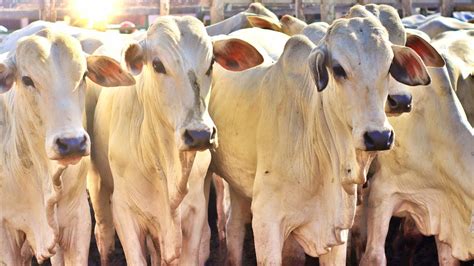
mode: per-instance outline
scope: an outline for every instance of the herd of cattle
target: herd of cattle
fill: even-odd
[[[209,256],[210,234],[207,209],[212,179],[218,188],[219,234],[226,241],[228,265],[241,265],[246,223],[252,223],[258,265],[282,265],[287,245],[315,257],[324,265],[345,265],[348,238],[353,242],[361,265],[386,265],[384,245],[391,216],[408,217],[423,235],[435,235],[440,265],[456,265],[461,260],[474,260],[474,129],[474,24],[440,16],[426,17],[419,15],[401,19],[394,8],[384,5],[355,5],[347,14],[329,25],[320,21],[309,25],[291,16],[278,17],[260,4],[251,4],[247,10],[220,23],[206,27],[197,19],[190,17],[159,17],[147,31],[129,35],[98,32],[40,21],[12,33],[0,43],[0,204],[0,265],[30,265],[33,255],[40,263],[50,258],[53,265],[87,265],[91,227],[88,191],[95,216],[95,236],[103,265],[107,265],[117,232],[129,265],[146,265],[149,256],[152,264],[203,265]]]

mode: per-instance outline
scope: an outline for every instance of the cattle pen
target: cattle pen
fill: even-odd
[[[437,11],[446,16],[451,16],[453,11],[474,11],[474,0],[345,0],[257,0],[254,2],[260,2],[279,16],[290,14],[300,18],[305,18],[309,21],[320,20],[329,23],[346,12],[355,4],[387,4],[397,8],[404,17],[414,14],[416,9]],[[132,17],[139,21],[150,16],[161,15],[193,15],[211,23],[215,23],[245,10],[252,1],[244,0],[120,0],[115,3],[117,7],[112,15],[128,18]],[[26,25],[30,22],[39,19],[52,21],[61,20],[67,17],[77,17],[77,13],[72,1],[64,0],[0,0],[0,24],[15,24]],[[84,12],[91,12],[95,7],[84,7]],[[106,4],[111,1],[102,1]]]
[[[474,266],[474,47],[474,0],[0,0],[0,197],[0,266],[21,265],[115,265],[254,266],[258,265],[311,266]]]

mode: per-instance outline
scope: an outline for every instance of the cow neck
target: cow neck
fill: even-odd
[[[4,148],[8,158],[8,164],[11,168],[10,171],[18,176],[23,176],[31,180],[31,175],[37,176],[42,179],[48,176],[48,170],[45,166],[50,163],[46,154],[45,143],[45,132],[44,123],[39,115],[39,107],[29,93],[28,89],[15,87],[8,92],[9,103],[11,113],[10,116],[12,124],[8,145]]]
[[[414,109],[410,114],[405,115],[405,120],[399,121],[392,119],[395,131],[399,128],[397,122],[402,124],[400,128],[406,131],[400,134],[405,134],[410,141],[409,143],[400,143],[403,148],[395,149],[395,156],[408,160],[411,154],[421,153],[424,157],[431,156],[429,166],[424,169],[425,164],[421,163],[413,165],[424,174],[432,171],[431,178],[441,177],[446,178],[456,183],[456,187],[452,187],[453,191],[464,190],[464,193],[474,199],[474,192],[472,188],[472,178],[468,178],[474,171],[474,131],[468,122],[460,103],[452,88],[445,68],[430,68],[429,70],[432,81],[432,86],[413,89]],[[417,143],[416,150],[407,149],[411,143]],[[431,168],[433,164],[438,165],[436,169]],[[406,162],[407,166],[413,164]]]
[[[331,83],[327,87],[325,92],[318,92],[315,85],[309,68],[309,64],[305,64],[297,75],[277,75],[286,80],[284,88],[276,90],[272,86],[270,96],[279,93],[274,102],[279,114],[284,113],[288,114],[285,121],[278,122],[279,129],[289,130],[280,135],[291,135],[291,144],[288,148],[291,154],[284,153],[286,158],[293,158],[293,164],[302,167],[291,167],[291,172],[285,172],[294,180],[298,180],[297,185],[303,189],[307,190],[308,195],[315,200],[314,205],[323,210],[330,210],[336,206],[337,211],[332,212],[325,221],[318,221],[330,231],[322,241],[326,243],[339,243],[342,238],[341,229],[347,229],[351,226],[355,209],[355,196],[345,193],[343,189],[343,182],[346,177],[343,170],[347,167],[356,167],[356,161],[351,132],[340,118],[341,114],[334,108],[337,98]],[[333,195],[330,199],[320,195]],[[270,84],[264,80],[264,84]],[[354,191],[356,186],[352,185]]]
[[[372,161],[365,155],[357,154],[352,141],[352,133],[344,118],[345,113],[340,103],[335,83],[332,76],[325,90],[321,92],[318,92],[314,83],[310,76],[310,68],[306,67],[305,79],[310,79],[309,86],[305,87],[310,91],[308,98],[311,106],[310,121],[314,121],[309,130],[314,142],[313,146],[319,161],[319,165],[324,165],[329,168],[325,172],[326,176],[339,180],[343,186],[350,194],[354,193],[356,188],[355,183],[360,183],[362,169],[366,168],[367,161]]]
[[[146,78],[146,69],[144,72],[137,80],[137,99],[142,109],[141,113],[142,119],[139,131],[138,157],[142,160],[140,164],[144,173],[151,178],[160,176],[159,180],[165,180],[168,188],[170,203],[172,208],[176,208],[179,202],[184,198],[190,167],[185,167],[193,161],[195,153],[178,152],[174,129],[168,124],[164,116],[165,112],[162,111],[159,104],[152,98],[157,96],[156,93],[151,93],[146,91],[146,87],[156,89],[152,82],[148,83],[152,79]],[[151,181],[156,184],[156,179]]]

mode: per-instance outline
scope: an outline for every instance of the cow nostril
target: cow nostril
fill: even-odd
[[[60,138],[59,137],[56,141],[56,144],[60,153],[62,154],[67,152],[68,148],[68,146],[67,142],[65,142]]]
[[[372,146],[374,145],[374,141],[371,137],[368,132],[365,132],[364,135],[364,142],[366,146]]]
[[[398,103],[395,99],[395,98],[389,95],[387,98],[387,100],[391,109],[394,109],[398,107]]]
[[[185,130],[184,135],[185,144],[190,146],[192,145],[194,141],[192,136],[190,134],[188,130]]]
[[[210,140],[212,140],[210,141],[215,140],[216,135],[217,131],[216,127],[214,127],[213,126],[211,135]]]
[[[82,141],[80,143],[80,149],[81,151],[85,151],[86,150],[87,142],[87,138],[84,134]]]

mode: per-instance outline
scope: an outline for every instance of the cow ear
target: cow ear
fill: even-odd
[[[265,17],[256,15],[247,15],[247,19],[249,23],[252,27],[257,27],[259,28],[272,30],[280,32],[282,31],[282,26],[280,22],[278,21],[274,21],[270,18]]]
[[[231,71],[242,71],[260,64],[264,61],[263,57],[257,49],[247,42],[240,39],[233,38],[229,39],[218,40],[213,42],[213,52],[215,60],[218,63],[224,68]]]
[[[16,69],[14,61],[9,57],[4,58],[4,59],[0,58],[0,94],[4,93],[10,90],[13,86],[15,79]]]
[[[389,71],[393,78],[398,81],[404,84],[412,86],[422,85],[426,85],[430,84],[431,80],[426,68],[421,58],[410,48],[405,47],[396,45],[392,45],[392,48],[394,55]]]
[[[444,60],[434,47],[433,47],[426,41],[422,38],[416,35],[408,35],[406,43],[406,47],[409,47],[415,51],[421,58],[426,66],[431,67],[442,67],[446,64]]]
[[[105,87],[130,86],[135,84],[135,80],[131,74],[121,68],[119,62],[109,57],[105,56],[97,56],[93,55],[87,57],[87,77],[99,85]]]
[[[317,88],[319,92],[323,91],[327,86],[329,79],[328,70],[327,72],[326,63],[326,56],[325,49],[316,48],[311,54],[309,58],[310,70],[316,84]]]
[[[143,68],[145,58],[143,46],[139,43],[131,43],[127,48],[124,53],[124,57],[127,68],[133,75],[137,75],[140,74]]]

